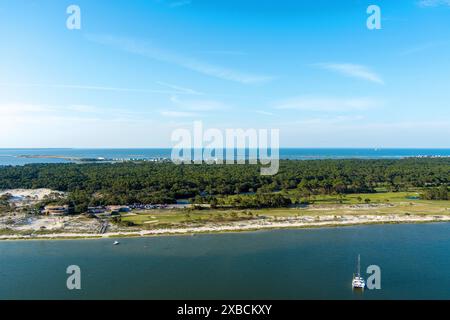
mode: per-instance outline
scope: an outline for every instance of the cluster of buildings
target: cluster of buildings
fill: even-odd
[[[107,206],[89,207],[87,212],[91,214],[106,214],[115,215],[121,213],[129,212],[131,210],[129,206],[111,205],[112,206]],[[73,208],[67,205],[48,205],[40,212],[45,215],[56,216],[62,216],[67,215],[73,213]]]
[[[92,207],[88,207],[88,213],[93,214],[103,214],[108,213],[112,215],[116,215],[122,213],[130,212],[131,208],[128,206],[115,205],[111,205],[109,206],[102,206]]]
[[[164,209],[169,209],[167,210],[174,209],[182,209],[187,208],[193,206],[189,203],[178,203],[176,204],[138,204],[130,205],[130,209],[145,210]]]
[[[167,209],[182,209],[191,206],[190,204],[133,204],[131,205],[116,205],[102,206],[88,207],[87,213],[94,215],[118,215],[121,213],[126,213],[132,210],[144,210]],[[73,213],[73,208],[67,205],[48,205],[40,212],[45,215],[56,216],[62,216],[67,215]]]
[[[134,209],[143,210],[160,209],[165,209],[169,206],[165,204],[133,204],[129,206],[131,207],[129,208]]]
[[[141,157],[137,157],[135,158],[114,158],[110,159],[100,158],[102,159],[98,158],[99,159],[98,161],[103,161],[122,162],[138,161],[151,162],[167,162],[172,161],[168,158],[164,158],[160,157],[151,158]]]

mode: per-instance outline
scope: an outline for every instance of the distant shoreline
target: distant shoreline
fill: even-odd
[[[79,161],[83,159],[84,158],[74,157],[65,156],[51,155],[16,155],[18,156],[13,156],[18,158],[35,159],[61,159],[71,161]]]
[[[117,158],[95,157],[74,156],[54,155],[15,155],[10,157],[26,159],[56,159],[65,160],[71,162],[85,163],[90,162],[105,162],[109,163],[113,162],[134,161],[149,161],[164,160],[168,160],[167,158],[155,157],[141,157],[137,156],[133,157],[133,156],[122,158]]]

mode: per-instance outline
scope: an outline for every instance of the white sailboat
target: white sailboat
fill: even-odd
[[[358,273],[354,274],[352,282],[352,287],[358,289],[364,289],[365,287],[365,280],[361,277],[360,270],[360,256],[358,253],[358,259],[357,272]]]

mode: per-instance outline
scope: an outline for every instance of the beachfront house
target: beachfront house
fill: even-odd
[[[54,216],[60,216],[67,215],[69,212],[69,206],[67,205],[48,205],[44,207],[43,214]]]

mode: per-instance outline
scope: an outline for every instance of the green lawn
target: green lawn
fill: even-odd
[[[176,209],[172,210],[167,210],[157,209],[159,210],[136,211],[134,215],[130,215],[122,216],[122,221],[128,221],[138,225],[145,226],[148,228],[160,227],[164,225],[173,225],[185,223],[195,223],[218,222],[236,221],[255,218],[258,212],[254,210],[221,210],[217,209],[195,210]],[[253,216],[248,213],[253,212]]]
[[[420,192],[377,192],[379,193],[361,194],[355,194],[345,195],[341,198],[335,195],[318,195],[311,198],[315,203],[320,204],[334,204],[338,203],[342,199],[342,204],[352,204],[365,203],[365,199],[370,199],[370,203],[387,203],[391,202],[414,201],[418,201],[408,199],[408,197],[418,197]],[[358,198],[363,199],[360,202]]]
[[[416,214],[439,215],[450,214],[450,201],[438,201],[416,200],[407,199],[410,197],[418,196],[418,193],[412,192],[381,192],[373,194],[355,194],[345,196],[340,204],[338,196],[316,196],[314,204],[306,207],[270,209],[255,209],[239,210],[235,209],[175,210],[158,210],[136,211],[131,215],[122,216],[122,221],[127,221],[148,228],[157,228],[182,224],[187,223],[197,223],[202,224],[208,222],[214,222],[218,223],[222,222],[252,219],[259,217],[268,217],[274,219],[284,217],[306,215],[310,216],[329,215],[347,215],[352,214],[359,215]],[[369,206],[365,203],[364,199],[370,199]],[[361,198],[362,202],[358,200]]]

